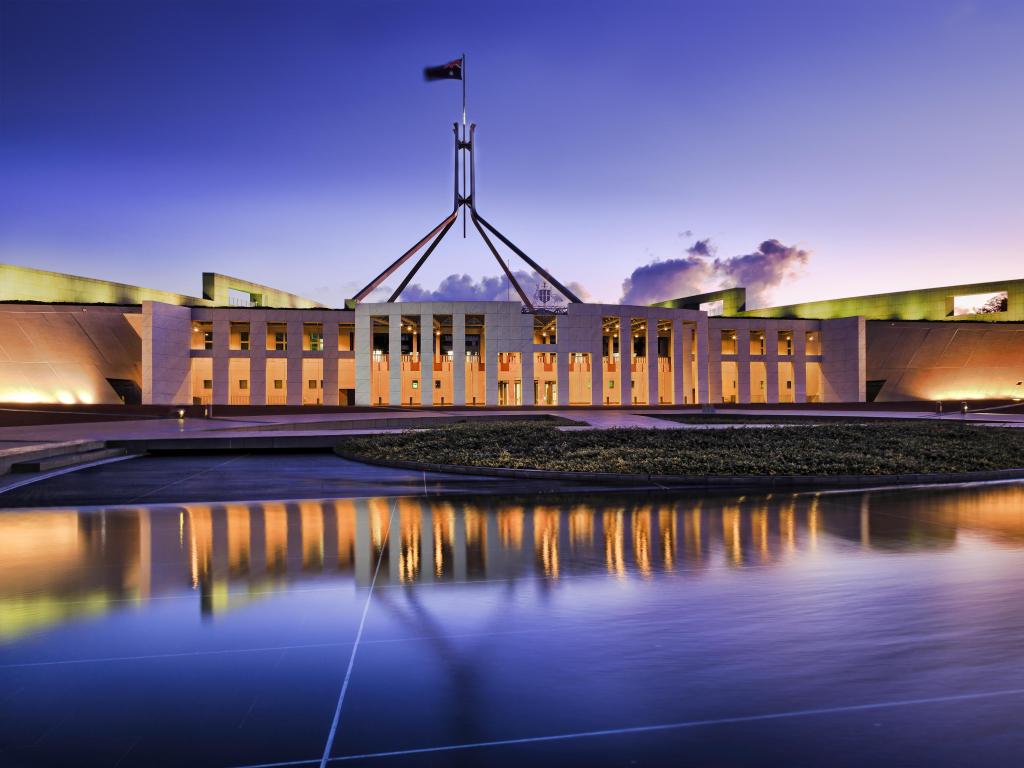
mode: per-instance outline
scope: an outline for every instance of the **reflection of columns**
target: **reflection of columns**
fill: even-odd
[[[421,522],[420,529],[420,542],[421,564],[419,571],[419,580],[428,583],[435,581],[435,569],[433,539],[433,516],[431,507],[424,499],[418,502]]]
[[[866,548],[870,548],[871,544],[870,521],[870,503],[868,494],[863,494],[861,498],[859,517],[860,519],[860,535],[861,545]]]
[[[452,316],[453,329],[452,350],[452,361],[453,401],[455,405],[465,405],[466,399],[465,367],[466,363],[465,344],[465,312],[454,312]]]
[[[454,565],[454,571],[453,576],[456,581],[465,581],[467,572],[466,562],[465,509],[462,505],[462,514],[456,514],[454,521],[454,535],[452,545],[452,553]],[[491,366],[490,362],[487,363],[489,369]]]
[[[433,314],[423,312],[420,316],[420,387],[421,405],[426,406],[434,405],[434,356],[435,336],[433,328]]]
[[[355,544],[355,576],[356,584],[360,586],[368,586],[371,582],[374,565],[374,552],[370,532],[370,512],[366,499],[360,499],[355,501],[356,507]]]

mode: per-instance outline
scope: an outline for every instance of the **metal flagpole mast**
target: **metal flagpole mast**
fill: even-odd
[[[467,109],[466,104],[467,98],[466,57],[464,53],[461,58],[462,102],[462,141],[464,146],[468,138],[467,133]],[[466,198],[466,185],[465,148],[462,148],[462,155],[463,164],[462,173],[463,198]],[[464,212],[463,219],[463,231],[464,240],[467,236],[467,229],[466,216]]]

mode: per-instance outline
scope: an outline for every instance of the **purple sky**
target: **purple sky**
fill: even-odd
[[[726,267],[707,270],[709,290],[730,277],[769,239],[808,257],[768,294],[776,303],[1024,275],[1024,3],[1009,1],[616,2],[416,3],[390,2],[4,2],[0,14],[0,260],[197,294],[202,270],[226,272],[339,304],[440,220],[450,204],[450,125],[458,113],[458,85],[422,82],[421,69],[467,52],[471,118],[479,122],[478,179],[480,212],[562,280],[582,283],[595,300],[619,301],[626,277],[654,260],[687,259],[696,241],[707,238]],[[460,227],[416,278],[424,290],[433,290],[451,273],[493,277],[499,271],[478,237],[462,240]]]

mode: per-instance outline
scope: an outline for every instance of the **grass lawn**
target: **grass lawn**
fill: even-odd
[[[699,429],[658,430],[626,429],[561,431],[549,425],[513,423],[460,424],[419,431],[344,438],[338,447],[348,454],[369,459],[417,461],[429,463],[567,471],[701,475],[778,475],[893,474],[974,471],[1024,467],[1024,429],[916,422],[876,424],[839,424],[703,430]]]

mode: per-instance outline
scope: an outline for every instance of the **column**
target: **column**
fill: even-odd
[[[631,316],[626,316],[619,316],[619,344],[620,356],[619,360],[620,402],[624,407],[632,404],[632,341]]]
[[[226,405],[230,403],[229,362],[230,321],[226,313],[216,313],[213,320],[213,349],[212,370],[213,382],[212,401],[214,405]]]
[[[674,399],[674,404],[682,404],[686,402],[688,391],[688,382],[689,356],[688,329],[680,318],[672,318],[672,347],[671,351]]]
[[[287,349],[286,353],[287,365],[287,406],[302,406],[303,389],[306,385],[302,375],[303,340],[302,336],[303,326],[301,319],[289,319],[286,324],[287,328]]]
[[[392,406],[402,404],[401,391],[402,362],[401,343],[401,317],[400,308],[389,304],[388,308],[389,352],[389,399]]]
[[[434,372],[433,368],[435,340],[433,328],[433,314],[420,312],[420,382],[421,404],[426,407],[434,404]]]
[[[766,354],[765,358],[766,376],[766,403],[779,403],[779,373],[778,338],[779,326],[777,322],[768,322],[765,329],[766,339]]]
[[[648,314],[647,321],[646,344],[648,385],[648,405],[654,405],[659,403],[659,393],[658,352],[657,339],[658,329],[657,314]]]
[[[373,349],[370,314],[360,308],[356,309],[355,320],[355,355],[356,377],[356,404],[360,406],[371,406],[371,376],[370,369]]]
[[[265,405],[266,401],[266,323],[264,311],[257,313],[250,313],[250,348],[249,352],[250,366],[250,378],[249,382],[250,404],[255,405]]]
[[[806,403],[806,329],[802,323],[793,328],[793,375],[794,403]]]
[[[750,377],[750,328],[737,329],[737,372],[738,402],[742,404],[749,404],[751,399]]]
[[[323,318],[323,331],[323,404],[335,406],[339,404],[338,395],[338,320],[333,314]]]
[[[506,334],[499,329],[499,315],[492,311],[485,314],[485,335],[484,339],[485,351],[485,405],[497,405],[498,359],[498,348],[500,341],[504,340]]]
[[[453,401],[455,405],[465,405],[466,401],[465,366],[466,357],[465,346],[465,312],[453,311],[453,347],[452,364],[453,370],[452,374],[453,380]]]
[[[709,359],[709,345],[710,341],[709,330],[709,321],[706,313],[702,313],[697,322],[696,340],[697,344],[696,355],[697,379],[697,390],[698,402],[706,404],[711,402],[710,395],[711,391],[709,377],[710,368]]]

